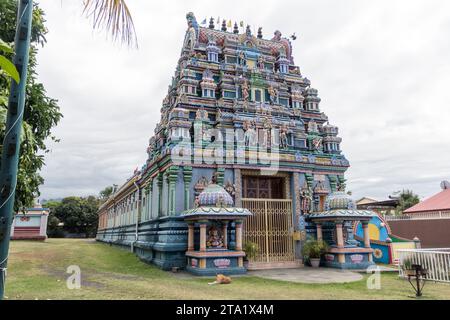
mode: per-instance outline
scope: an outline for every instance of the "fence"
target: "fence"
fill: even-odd
[[[437,212],[417,213],[415,213],[410,215],[392,216],[388,215],[384,215],[384,219],[387,221],[395,221],[414,220],[431,220],[446,219],[450,219],[450,212],[446,211],[443,212],[441,211]]]
[[[424,279],[430,281],[445,282],[450,283],[450,248],[442,248],[440,249],[401,249],[396,252],[399,257],[399,277],[406,277],[406,270],[414,264],[420,265],[428,271]]]

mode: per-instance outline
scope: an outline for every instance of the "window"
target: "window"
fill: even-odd
[[[280,68],[279,69],[280,73],[288,73],[288,66],[285,64],[280,64]]]
[[[216,97],[215,96],[215,94],[214,90],[208,89],[203,89],[203,97],[212,98]]]
[[[233,56],[226,56],[226,63],[235,64],[237,62],[237,58]]]
[[[279,98],[279,103],[287,107],[289,107],[289,100],[284,98]]]
[[[213,52],[208,52],[208,61],[213,62],[218,62],[218,54]]]
[[[255,101],[257,102],[261,102],[262,100],[261,94],[261,90],[255,90]]]
[[[226,91],[225,89],[224,94],[224,98],[228,98],[232,99],[236,98],[236,92],[232,91]]]

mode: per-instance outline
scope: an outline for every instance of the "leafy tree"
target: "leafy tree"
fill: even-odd
[[[399,203],[396,209],[396,214],[400,214],[404,211],[412,207],[420,202],[420,197],[411,190],[401,190],[403,191],[398,191],[393,194],[398,195]]]
[[[96,234],[98,223],[98,215],[97,213],[100,202],[95,196],[90,196],[85,198],[79,197],[66,197],[59,203],[50,206],[51,212],[58,221],[64,223],[63,230],[69,233],[86,234],[86,237],[92,237]]]
[[[102,190],[99,194],[99,198],[102,203],[106,201],[113,193],[116,186],[114,184],[113,186],[109,186]]]
[[[40,195],[39,186],[45,181],[39,173],[44,163],[44,154],[49,151],[46,145],[48,139],[58,141],[51,133],[52,128],[57,125],[62,117],[56,100],[47,96],[44,86],[37,81],[36,65],[36,57],[39,46],[43,46],[46,42],[45,35],[48,31],[45,27],[44,13],[35,3],[33,11],[33,17],[30,54],[30,59],[26,89],[26,102],[22,130],[15,204],[15,210],[32,205],[34,199]],[[17,14],[17,0],[1,0],[0,5],[0,37],[6,44],[13,43],[15,34]],[[4,140],[8,95],[10,84],[10,78],[0,74],[0,141]],[[12,60],[12,51],[5,50],[5,59]],[[3,146],[0,145],[0,152]]]

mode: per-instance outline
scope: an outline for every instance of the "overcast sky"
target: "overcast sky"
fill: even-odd
[[[139,50],[131,50],[110,42],[103,33],[92,31],[90,23],[82,15],[81,0],[41,1],[40,6],[45,10],[49,32],[47,45],[39,52],[39,76],[50,96],[58,99],[64,118],[54,132],[61,142],[51,145],[52,152],[45,157],[47,165],[42,173],[45,179],[41,198],[96,194],[103,188],[114,183],[120,184],[145,162],[147,143],[160,117],[160,108],[178,60],[186,27],[185,14],[190,11],[194,12],[199,22],[211,16],[234,21],[244,21],[254,28],[261,26],[265,38],[271,38],[277,28],[287,37],[295,31],[299,39],[293,42],[293,55],[303,74],[310,79],[322,99],[321,108],[329,117],[331,123],[338,126],[343,140],[342,149],[352,165],[347,174],[348,186],[356,198],[364,196],[384,199],[395,190],[412,189],[423,198],[438,192],[440,180],[450,179],[450,2],[446,0],[380,1],[363,0],[295,1],[159,1],[127,0],[135,22],[139,44]]]

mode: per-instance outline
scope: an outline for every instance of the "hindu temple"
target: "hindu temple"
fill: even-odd
[[[350,165],[341,151],[337,127],[332,124],[323,110],[319,93],[294,62],[292,42],[294,38],[285,36],[278,30],[265,34],[262,28],[243,27],[224,21],[217,23],[212,18],[207,25],[199,25],[194,13],[188,13],[185,37],[172,79],[161,105],[161,117],[146,147],[148,158],[144,164],[129,177],[99,209],[99,224],[97,240],[128,248],[137,254],[142,260],[168,270],[180,268],[200,273],[220,267],[229,267],[241,273],[245,245],[251,243],[257,249],[249,260],[249,268],[279,268],[303,266],[302,245],[307,239],[317,237],[316,222],[306,218],[312,214],[326,211],[327,196],[345,188],[344,174]]]

